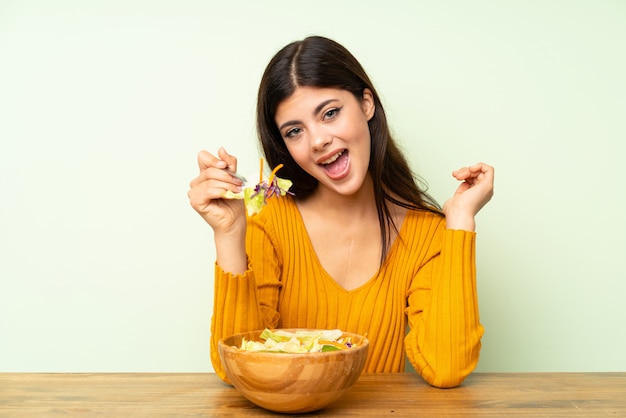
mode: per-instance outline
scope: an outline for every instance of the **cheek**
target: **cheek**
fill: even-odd
[[[346,138],[353,138],[354,140],[363,141],[367,139],[369,141],[370,132],[369,127],[367,120],[362,115],[358,115],[348,120],[343,121],[342,125],[338,128],[342,136]]]
[[[371,133],[368,125],[365,121],[365,123],[359,124],[359,129],[354,132],[354,137],[359,139],[358,140],[360,141],[361,145],[366,145],[369,147],[371,143]]]
[[[285,142],[288,151],[296,163],[301,164],[303,160],[304,156],[304,150],[301,144],[289,143]]]

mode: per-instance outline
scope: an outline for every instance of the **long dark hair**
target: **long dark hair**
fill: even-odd
[[[280,50],[270,61],[262,77],[257,97],[257,128],[260,142],[267,163],[272,168],[280,164],[284,164],[279,176],[293,180],[292,190],[297,199],[304,199],[316,189],[318,181],[299,166],[291,156],[275,122],[275,112],[281,102],[292,95],[298,86],[343,89],[349,91],[361,102],[365,88],[372,92],[375,106],[374,116],[368,122],[371,139],[371,152],[368,170],[373,180],[375,201],[380,225],[382,242],[381,263],[389,249],[391,227],[397,231],[387,201],[406,208],[441,213],[440,207],[434,199],[426,193],[425,182],[411,171],[406,159],[392,138],[383,106],[373,84],[359,62],[345,47],[330,39],[318,36],[312,36],[289,44]]]

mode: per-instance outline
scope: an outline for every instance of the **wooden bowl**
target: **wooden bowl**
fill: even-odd
[[[227,376],[232,384],[251,402],[261,407],[272,411],[284,413],[303,413],[319,410],[340,398],[358,379],[366,361],[369,342],[366,338],[357,334],[344,332],[342,337],[350,337],[360,344],[348,350],[296,354],[246,351],[239,348],[244,337],[248,340],[258,340],[262,330],[258,330],[234,335],[220,340],[218,346],[220,357]],[[296,331],[294,328],[285,331]]]

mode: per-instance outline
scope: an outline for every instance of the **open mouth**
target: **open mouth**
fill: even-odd
[[[345,173],[348,167],[349,160],[348,151],[345,149],[338,152],[325,160],[320,162],[319,164],[326,172],[330,177],[334,178],[339,177]]]

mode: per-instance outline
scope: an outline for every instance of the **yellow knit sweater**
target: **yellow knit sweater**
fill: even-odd
[[[266,328],[293,328],[338,329],[367,335],[370,345],[364,372],[403,372],[405,363],[405,353],[417,372],[431,385],[439,387],[455,387],[477,366],[483,329],[479,321],[475,276],[475,233],[446,229],[444,217],[423,211],[408,211],[399,233],[378,273],[361,287],[348,291],[339,286],[324,270],[316,256],[295,202],[288,196],[283,198],[271,198],[261,213],[249,218],[247,236],[248,271],[240,275],[231,275],[215,265],[215,296],[211,335],[211,361],[218,375],[226,380],[217,349],[219,339],[240,332]]]

